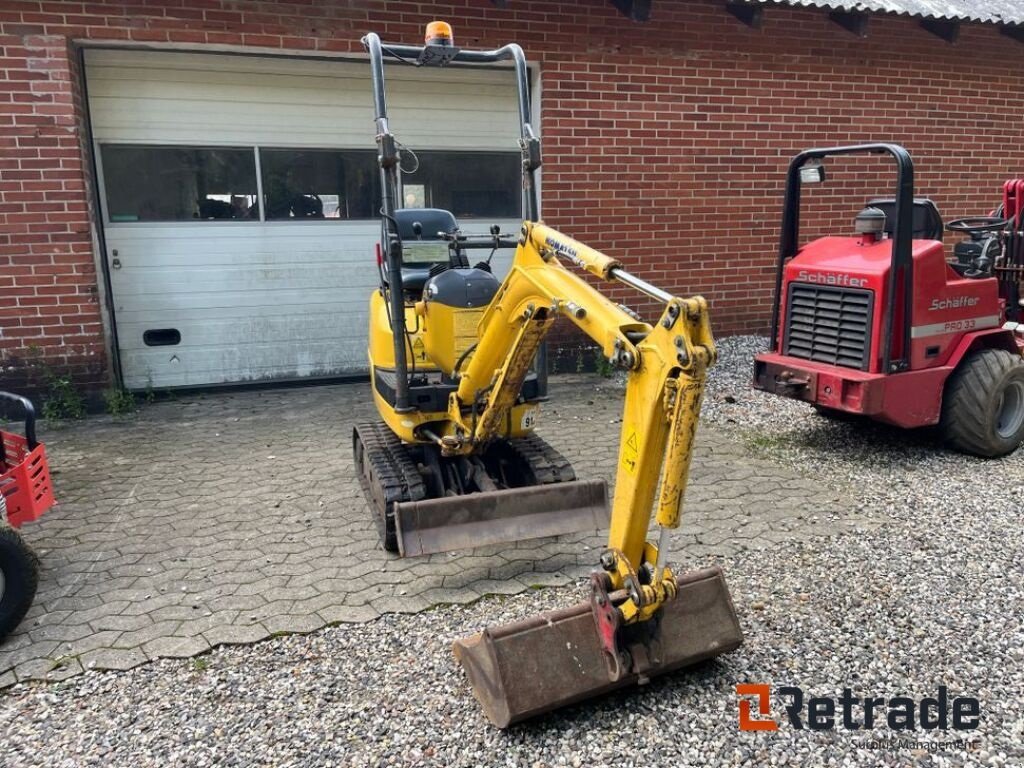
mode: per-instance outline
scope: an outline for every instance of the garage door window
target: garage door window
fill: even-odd
[[[407,207],[434,207],[449,210],[458,218],[517,218],[521,216],[521,191],[520,154],[513,152],[453,152],[424,150],[415,152],[420,164],[413,173],[403,175],[405,198],[404,202]]]
[[[260,157],[266,220],[298,219],[366,219],[374,217],[380,200],[379,173],[376,162],[376,154],[372,150],[280,149],[260,148]]]
[[[123,145],[102,145],[101,154],[108,216],[112,223],[129,222],[220,220],[255,220],[259,218],[254,152],[252,148],[211,148]]]

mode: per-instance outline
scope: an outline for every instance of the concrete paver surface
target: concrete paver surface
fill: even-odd
[[[17,631],[0,646],[0,687],[29,679],[63,679],[88,668],[125,669],[155,658],[193,656],[219,644],[254,642],[277,633],[308,632],[330,623],[369,621],[384,612],[418,612],[439,603],[466,603],[490,593],[513,594],[533,587],[564,584],[594,568],[605,534],[580,534],[404,560],[384,551],[354,471],[351,450],[352,425],[375,417],[366,382],[300,388],[193,395],[148,405],[129,418],[94,417],[84,422],[44,430],[61,505],[22,531],[41,558],[41,583],[35,604]],[[816,481],[813,471],[799,472],[753,456],[745,444],[704,423],[700,428],[683,526],[674,539],[675,559],[691,567],[723,554],[842,531],[846,490]],[[618,448],[622,388],[613,381],[586,375],[555,377],[538,432],[571,459],[580,478],[613,478]]]

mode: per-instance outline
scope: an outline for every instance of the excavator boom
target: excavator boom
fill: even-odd
[[[679,527],[707,368],[716,359],[705,300],[676,298],[633,277],[616,261],[541,224],[526,221],[511,270],[479,324],[479,345],[450,400],[449,419],[443,439],[449,451],[458,454],[492,438],[505,418],[526,373],[526,366],[557,316],[565,316],[599,344],[611,362],[628,372],[608,546],[601,558],[602,570],[591,575],[591,600],[577,606],[483,632],[455,642],[454,648],[488,717],[499,727],[730,651],[742,643],[742,635],[721,569],[713,568],[691,573],[677,580],[667,563],[668,532]],[[664,303],[661,319],[654,326],[641,322],[561,264],[564,257],[598,278],[630,284]],[[657,546],[647,540],[652,511],[660,532]],[[464,535],[456,526],[451,535]]]

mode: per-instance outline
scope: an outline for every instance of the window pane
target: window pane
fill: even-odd
[[[211,148],[102,145],[101,152],[107,208],[111,222],[216,220],[232,219],[258,219],[254,150],[243,148]]]
[[[375,218],[380,206],[379,175],[375,152],[358,150],[330,150],[260,149],[260,155],[266,218],[270,220],[293,219],[358,219]]]
[[[501,218],[517,218],[521,216],[521,190],[520,155],[514,152],[463,152],[417,151],[419,166],[415,173],[402,175],[406,198],[413,192],[412,207],[426,206],[450,210],[458,219],[478,217]],[[403,165],[413,165],[408,155],[403,155]]]

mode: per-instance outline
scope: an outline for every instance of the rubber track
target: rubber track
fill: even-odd
[[[372,471],[372,476],[364,472],[360,479],[366,494],[376,507],[377,517],[386,548],[390,551],[397,551],[392,507],[395,502],[416,501],[426,498],[426,491],[423,480],[403,443],[382,423],[364,423],[356,426],[356,432],[364,450],[365,467]],[[374,485],[379,489],[379,496],[372,492]],[[384,499],[384,509],[380,506],[378,498]]]
[[[946,440],[959,450],[982,456],[995,456],[1006,452],[999,443],[989,416],[992,394],[999,381],[1015,367],[1024,366],[1021,357],[1001,349],[986,349],[971,355],[952,376],[943,402],[942,428]]]
[[[537,484],[542,485],[576,480],[576,476],[571,463],[558,451],[537,435],[531,434],[525,437],[509,440],[509,447],[526,463],[531,467],[537,479]]]

